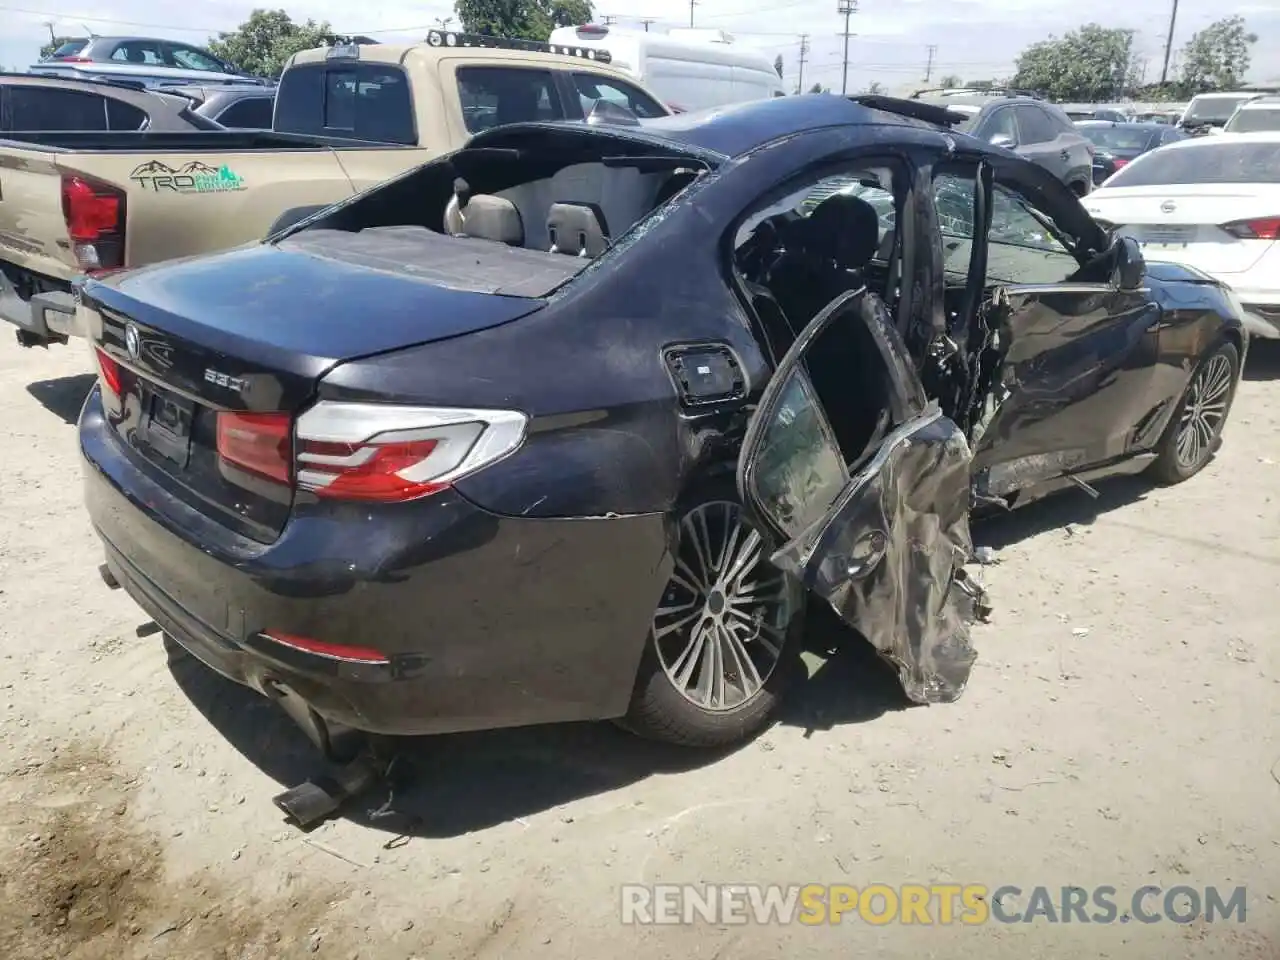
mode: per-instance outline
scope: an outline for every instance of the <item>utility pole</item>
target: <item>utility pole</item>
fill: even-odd
[[[842,95],[847,95],[848,68],[849,58],[849,41],[851,34],[849,30],[850,18],[857,10],[857,0],[838,0],[838,13],[844,16],[845,29],[842,34],[843,38],[843,66]]]
[[[928,58],[924,80],[925,84],[931,80],[932,66],[938,46],[931,44],[927,46]]]
[[[802,34],[800,38],[800,46],[798,62],[798,78],[797,82],[796,93],[800,94],[804,93],[803,80],[804,67],[806,62],[809,51],[809,34]]]
[[[1178,6],[1178,0],[1172,0],[1172,10],[1171,12],[1161,75],[1160,82],[1162,86],[1166,84],[1168,76],[1169,64],[1176,21]]]
[[[689,0],[689,24],[690,28],[694,28],[694,8],[700,0]]]
[[[642,24],[646,33],[649,32],[649,26],[657,21],[653,18],[645,18],[640,21]]]

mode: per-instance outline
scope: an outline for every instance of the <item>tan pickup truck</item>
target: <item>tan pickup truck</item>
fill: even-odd
[[[29,347],[78,337],[71,281],[79,275],[206,253],[259,240],[273,231],[464,144],[472,134],[499,124],[529,120],[584,119],[598,100],[626,106],[640,119],[668,114],[667,108],[597,52],[435,31],[419,46],[345,45],[297,53],[289,63],[278,86],[272,131],[148,132],[0,132],[0,318],[16,325],[19,342]]]

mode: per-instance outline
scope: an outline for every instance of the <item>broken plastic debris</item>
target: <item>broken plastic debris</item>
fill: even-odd
[[[1088,636],[1090,632],[1090,628],[1084,627],[1073,628],[1072,633],[1074,637],[1081,638]]]
[[[998,564],[1000,561],[994,549],[988,546],[982,546],[974,548],[973,557],[974,561],[982,565],[991,565]]]

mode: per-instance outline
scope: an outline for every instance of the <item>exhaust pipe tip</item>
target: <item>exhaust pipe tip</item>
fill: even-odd
[[[98,566],[98,571],[104,583],[109,589],[114,590],[120,589],[121,585],[109,568],[105,562]]]

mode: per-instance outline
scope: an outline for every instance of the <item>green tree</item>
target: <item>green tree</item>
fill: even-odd
[[[591,22],[593,10],[590,0],[456,0],[454,10],[465,32],[478,34],[546,41],[554,27],[577,25]]]
[[[1240,79],[1247,73],[1251,60],[1251,47],[1258,39],[1257,35],[1247,31],[1244,19],[1237,15],[1217,21],[1193,36],[1183,49],[1182,82],[1187,92],[1192,93],[1215,89],[1230,89],[1238,86]]]
[[[52,53],[65,43],[75,38],[61,36],[57,36],[52,38],[50,43],[45,44],[40,48],[39,57],[42,60],[52,55]]]
[[[255,9],[246,21],[233,31],[220,33],[218,38],[209,40],[208,47],[216,55],[233,63],[250,74],[272,78],[279,77],[288,59],[297,52],[326,45],[332,30],[327,21],[317,22],[309,19],[304,23],[295,23],[284,10]]]
[[[1130,84],[1133,67],[1133,30],[1109,29],[1091,22],[1059,39],[1054,37],[1031,45],[1017,58],[1017,72],[1012,81],[1014,88],[1037,90],[1059,101],[1096,101],[1119,97]]]
[[[782,55],[780,54],[775,57],[774,64],[774,68],[779,78],[783,78],[784,66]]]
[[[814,83],[808,92],[814,94],[829,93],[829,89],[825,87],[820,83]]]
[[[963,82],[960,76],[951,74],[942,77],[939,81],[940,88],[959,88],[964,86]]]
[[[884,94],[885,90],[882,84],[877,81],[872,81],[867,86],[863,92],[870,95],[880,95]]]

